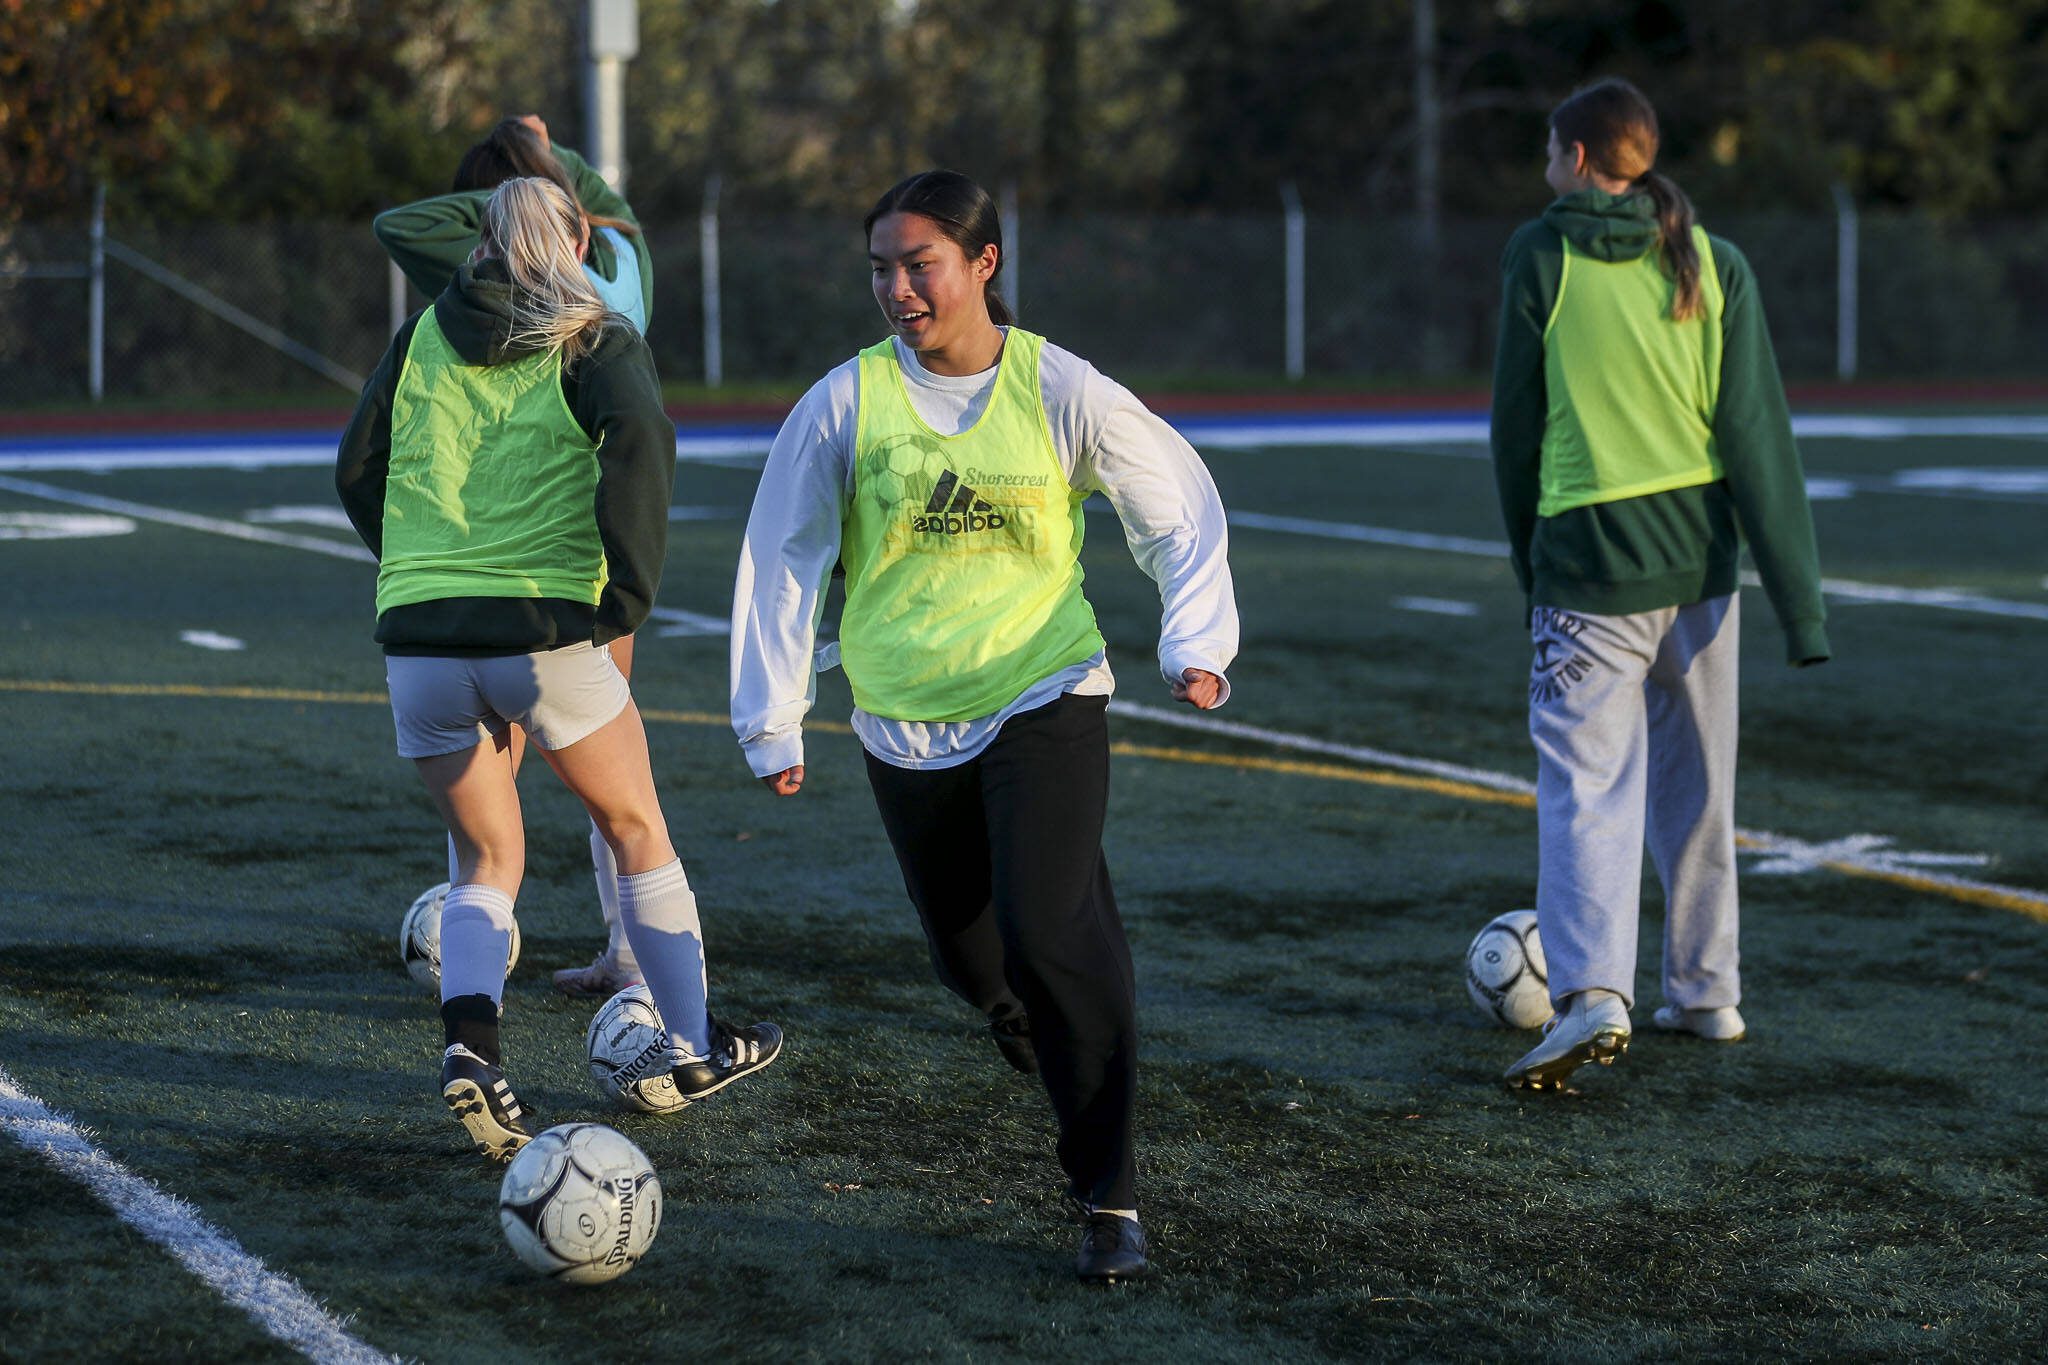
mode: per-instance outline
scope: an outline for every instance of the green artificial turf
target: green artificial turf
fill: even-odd
[[[0,1068],[391,1354],[424,1360],[799,1359],[1438,1359],[2035,1358],[2048,1327],[2048,1094],[2039,1077],[2048,1005],[2048,922],[1829,870],[1744,878],[1745,1042],[1727,1047],[1652,1033],[1660,897],[1647,882],[1634,1050],[1563,1097],[1507,1092],[1497,1076],[1534,1038],[1487,1027],[1464,996],[1460,956],[1481,923],[1533,897],[1536,828],[1526,807],[1297,772],[1127,755],[1116,760],[1107,847],[1139,972],[1141,1202],[1159,1276],[1109,1293],[1074,1284],[1046,1104],[934,980],[848,735],[814,732],[804,794],[777,802],[752,781],[724,724],[724,640],[647,635],[636,656],[635,695],[657,714],[649,729],[664,807],[702,903],[717,1008],[786,1027],[786,1056],[714,1102],[669,1118],[608,1112],[582,1066],[589,1005],[551,994],[549,970],[586,961],[601,940],[579,812],[537,765],[522,782],[531,846],[505,1021],[508,1067],[541,1121],[609,1121],[646,1150],[665,1186],[664,1225],[644,1264],[611,1286],[576,1291],[532,1278],[497,1229],[496,1184],[435,1097],[439,1035],[432,999],[399,966],[395,932],[413,895],[443,875],[439,832],[415,776],[393,752],[364,564],[148,523],[122,538],[1,543],[0,683],[79,686],[0,692],[10,753],[0,769]],[[2043,892],[2045,622],[1876,604],[1833,608],[1834,664],[1787,671],[1765,599],[1745,594],[1742,824],[1817,843],[1866,833],[1909,851],[1988,858],[1945,871]],[[1238,529],[1232,555],[1246,631],[1227,720],[1530,777],[1519,594],[1497,560]],[[0,1358],[271,1359],[290,1354],[89,1195],[11,1142],[0,1147]],[[2044,601],[2038,504],[1865,494],[1815,507],[1829,576]],[[1233,508],[1497,540],[1485,462],[1404,451],[1278,450],[1211,458]],[[330,498],[321,470],[35,475],[41,481],[224,519]],[[733,513],[675,525],[663,605],[723,615],[751,471],[684,466],[676,501]],[[1106,518],[1091,519],[1090,584],[1127,700],[1166,705],[1150,656],[1158,606]],[[2024,442],[1806,443],[1813,474],[2042,461]],[[1116,740],[1260,762],[1313,756],[1117,718]],[[1472,601],[1471,618],[1400,610],[1404,595]],[[844,680],[825,677],[817,715],[845,719]],[[194,649],[186,629],[243,638],[242,652]],[[0,492],[0,512],[52,506]]]

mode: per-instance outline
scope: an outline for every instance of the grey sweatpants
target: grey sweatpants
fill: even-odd
[[[1738,916],[1733,807],[1737,741],[1738,601],[1731,594],[1682,607],[1609,617],[1538,607],[1533,614],[1529,722],[1539,759],[1538,796],[1540,861],[1536,909],[1553,1002],[1587,989],[1611,989],[1633,1004],[1644,835],[1667,899],[1663,957],[1666,1001],[1693,1010],[1739,1003]]]

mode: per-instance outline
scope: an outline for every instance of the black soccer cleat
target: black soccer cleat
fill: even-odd
[[[440,1092],[447,1106],[467,1131],[478,1151],[489,1161],[505,1165],[532,1137],[526,1125],[531,1119],[508,1086],[501,1068],[489,1063],[461,1044],[450,1045],[444,1053]]]
[[[1113,1284],[1144,1278],[1149,1272],[1147,1239],[1138,1220],[1114,1213],[1096,1211],[1088,1213],[1076,1262],[1076,1273],[1081,1282]]]
[[[1015,1070],[1025,1075],[1036,1075],[1039,1069],[1033,1048],[1029,1016],[1021,1013],[1004,1019],[991,1019],[989,1028],[1003,1059]]]
[[[734,1082],[767,1067],[778,1057],[784,1040],[778,1025],[766,1022],[736,1028],[712,1019],[712,1053],[708,1059],[686,1061],[673,1068],[670,1074],[683,1103],[688,1104],[706,1099]]]

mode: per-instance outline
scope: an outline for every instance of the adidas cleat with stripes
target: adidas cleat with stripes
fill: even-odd
[[[779,1056],[783,1040],[781,1031],[777,1025],[765,1022],[736,1028],[712,1019],[713,1053],[708,1059],[685,1061],[672,1069],[670,1076],[684,1105],[704,1100],[738,1080],[766,1068]]]
[[[1627,1010],[1620,997],[1609,991],[1574,993],[1565,1009],[1548,1022],[1542,1042],[1505,1071],[1503,1078],[1510,1087],[1541,1091],[1563,1091],[1574,1071],[1590,1062],[1608,1066],[1627,1052],[1632,1035]]]
[[[490,1064],[462,1044],[454,1044],[445,1049],[440,1089],[445,1103],[468,1133],[478,1151],[493,1163],[506,1164],[530,1139],[529,1118],[507,1084],[501,1067]]]

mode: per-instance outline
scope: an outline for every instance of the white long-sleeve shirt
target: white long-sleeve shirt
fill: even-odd
[[[828,372],[796,405],[773,441],[754,500],[737,571],[731,639],[731,712],[734,729],[755,775],[770,776],[804,762],[800,724],[815,700],[815,670],[837,664],[837,644],[815,648],[831,571],[839,557],[844,516],[853,492],[859,389],[858,359],[851,359]],[[1048,342],[1041,350],[1040,386],[1057,456],[1073,489],[1102,492],[1115,509],[1136,562],[1159,586],[1163,610],[1158,655],[1163,677],[1177,683],[1189,667],[1223,676],[1239,645],[1239,625],[1228,564],[1225,515],[1212,480],[1195,451],[1174,429],[1087,362]],[[851,721],[864,747],[878,759],[904,768],[941,768],[969,761],[988,745],[1009,716],[1043,705],[1064,693],[1109,694],[1115,685],[1105,654],[1101,653],[1037,682],[995,714],[961,722],[919,722],[877,717],[855,707]],[[897,339],[895,349],[911,403],[923,421],[940,434],[955,435],[976,423],[995,389],[998,366],[963,378],[933,374]]]

